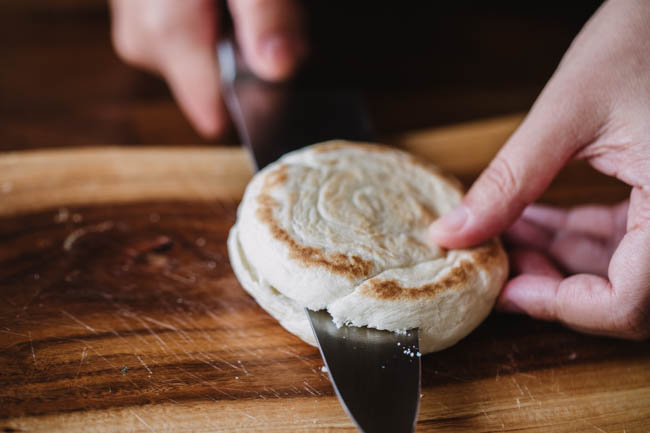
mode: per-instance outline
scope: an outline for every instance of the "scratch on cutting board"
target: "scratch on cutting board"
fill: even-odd
[[[134,315],[132,317],[140,322],[147,330],[157,341],[159,343],[159,347],[163,350],[164,353],[170,353],[179,361],[183,361],[176,352],[169,349],[169,347],[165,341],[147,325],[145,321]]]
[[[130,340],[122,336],[117,330],[113,329],[112,328],[109,332],[114,335],[118,338],[133,350],[135,356],[138,356],[138,352],[137,347],[132,344]],[[144,340],[139,336],[138,335],[140,342]],[[141,364],[142,363],[144,362],[140,360]]]
[[[511,380],[515,385],[518,389],[521,395],[525,395],[524,391],[523,390],[517,381],[515,377],[511,377]]]
[[[182,329],[177,329],[177,334],[187,343],[194,343],[193,338],[186,332]]]
[[[603,433],[607,433],[606,430],[602,429],[597,426],[593,424],[592,423],[592,427],[597,430]]]
[[[214,342],[213,338],[196,322],[196,320],[195,320],[191,318],[188,319],[192,322],[194,329],[198,330],[208,341],[213,342]]]
[[[104,232],[111,229],[114,225],[113,221],[105,221],[98,224],[80,228],[75,230],[68,235],[63,242],[63,250],[67,251],[71,251],[74,244],[78,239],[89,233],[93,233],[94,232],[99,233]]]
[[[142,318],[152,323],[162,327],[170,330],[174,332],[173,337],[179,337],[186,343],[193,343],[192,339],[185,331],[167,323],[162,322],[151,317],[145,316]],[[192,359],[196,359],[193,355],[183,348],[183,352]],[[183,345],[181,342],[180,346],[182,349]],[[138,320],[143,321],[138,316]]]
[[[179,329],[172,325],[155,319],[151,317],[146,316],[142,316],[142,319],[159,326],[166,328],[175,332],[179,332]]]
[[[537,400],[533,395],[526,384],[525,386],[524,384],[524,388],[529,397],[532,401],[537,401]],[[541,405],[541,402],[539,402],[537,403]]]
[[[183,371],[187,375],[193,378],[198,382],[209,387],[215,391],[231,399],[236,399],[236,396],[216,387],[209,382],[194,374],[179,366],[176,366],[177,369]]]
[[[116,330],[112,329],[110,332],[134,350],[134,353],[137,357],[137,347],[132,344],[130,340],[124,337]],[[149,346],[148,342],[139,334],[135,334],[135,337],[142,343],[142,347]],[[123,318],[118,316],[118,318],[123,324],[123,325],[127,330],[132,332],[132,328],[128,324]],[[157,364],[155,361],[154,359],[154,363]]]
[[[34,351],[32,336],[31,331],[28,332],[30,345],[34,365],[36,365],[37,361],[36,363],[35,349]]]
[[[233,364],[222,358],[215,355],[216,360],[225,364],[236,370],[240,370],[239,366]]]
[[[485,417],[490,421],[492,421],[492,418],[491,418],[483,407],[481,407],[481,410]]]
[[[277,398],[281,398],[281,394],[279,392],[272,388],[266,386],[263,388],[272,394]]]
[[[206,381],[201,381],[201,383],[211,388],[217,392],[233,400],[236,400],[237,398],[236,396],[216,387],[208,382]],[[213,401],[217,401],[217,399],[212,398],[208,396],[207,397],[212,399]]]
[[[182,352],[191,359],[193,360],[197,360],[197,358],[190,352],[183,347],[181,347]]]
[[[196,281],[196,277],[192,276],[187,277],[180,274],[171,272],[167,270],[163,271],[163,275],[175,281],[185,284],[194,284]]]
[[[150,431],[155,432],[155,431],[151,425],[150,425],[146,422],[138,415],[134,411],[130,409],[130,411],[138,421],[149,429]]]
[[[133,336],[141,342],[143,346],[149,346],[149,342],[141,335],[138,333],[132,331],[134,331],[126,320],[118,313],[117,319],[121,322],[124,328],[129,332],[133,333]],[[126,341],[116,330],[112,330],[111,333],[125,341]],[[161,346],[161,348],[164,352],[164,347]]]
[[[306,365],[311,368],[312,367],[312,363],[310,363],[308,359],[298,354],[287,349],[282,349],[278,348],[276,349],[279,353],[280,352],[295,358],[297,359]]]
[[[192,328],[188,322],[182,319],[178,316],[175,316],[170,319],[180,324],[182,327],[187,328]],[[191,305],[189,301],[185,301],[184,303],[186,306],[190,306]]]
[[[303,387],[311,394],[317,396],[321,395],[321,394],[317,389],[312,386],[305,380],[303,382],[305,386]]]
[[[198,358],[200,361],[216,370],[220,371],[224,370],[220,368],[211,362],[211,359],[206,353],[200,352],[196,354],[198,355],[197,356],[205,358],[203,359]]]
[[[73,320],[82,326],[86,329],[96,334],[99,332],[94,328],[88,325],[65,310],[61,309],[60,311]]]
[[[258,359],[265,359],[264,355],[262,350],[258,348],[259,349],[247,349],[247,353],[252,357]]]
[[[246,369],[244,364],[243,364],[241,360],[237,360],[237,363],[240,367],[244,373],[248,375],[249,373],[247,369]]]
[[[220,324],[224,329],[229,330],[235,330],[236,328],[237,327],[233,324],[221,318],[212,312],[212,311],[207,310],[204,312],[214,320]]]
[[[138,360],[144,367],[148,372],[151,376],[153,373],[151,369],[148,366],[142,359],[138,354],[135,354],[135,356]]]
[[[87,355],[88,349],[89,348],[85,347],[84,348],[82,351],[80,363],[78,367],[78,369],[75,376],[75,380],[78,377],[82,366],[85,360]]]
[[[149,321],[149,322],[170,330],[176,333],[184,340],[189,343],[193,342],[192,338],[183,330],[172,325],[147,316],[143,316],[142,319]]]
[[[96,349],[83,340],[72,338],[68,338],[67,341],[77,342],[82,344],[88,349],[92,350],[93,352],[107,363],[110,367],[116,371],[120,369],[106,357]],[[126,379],[136,388],[140,391],[140,386],[130,378],[126,377]]]
[[[5,327],[5,329],[0,331],[1,332],[12,335],[16,335],[22,337],[28,337],[28,335],[27,334],[23,334],[11,331],[10,329]]]

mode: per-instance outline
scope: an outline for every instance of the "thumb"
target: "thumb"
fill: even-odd
[[[577,150],[593,138],[596,124],[594,117],[565,102],[577,98],[560,97],[562,92],[550,82],[518,130],[514,133],[472,186],[461,204],[455,210],[435,221],[429,228],[429,236],[433,243],[449,248],[462,248],[482,242],[502,232],[517,219],[525,207],[540,196],[560,170]]]

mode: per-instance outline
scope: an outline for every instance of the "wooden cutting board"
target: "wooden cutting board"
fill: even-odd
[[[284,331],[242,291],[229,266],[225,241],[236,214],[237,202],[251,174],[245,154],[239,148],[123,148],[115,147],[0,153],[0,329],[0,432],[242,431],[355,431],[334,394],[317,350]],[[634,432],[650,429],[650,345],[582,335],[553,324],[507,315],[492,315],[478,330],[452,348],[423,358],[422,395],[417,431]],[[461,177],[469,185],[520,121],[520,115],[389,138],[388,142],[421,154]],[[628,188],[595,172],[580,162],[566,168],[543,199],[548,202],[567,204],[589,201],[611,202],[625,198]]]

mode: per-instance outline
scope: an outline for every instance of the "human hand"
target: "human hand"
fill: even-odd
[[[481,242],[502,232],[517,220],[507,233],[508,238],[521,248],[512,253],[513,269],[520,274],[507,283],[498,300],[497,307],[506,311],[526,313],[537,318],[558,321],[584,332],[638,339],[648,338],[650,331],[650,9],[645,0],[609,0],[589,21],[575,40],[525,120],[470,189],[461,206],[432,224],[430,235],[433,242],[448,247],[460,248]],[[629,203],[613,206],[579,207],[567,211],[538,205],[527,206],[539,197],[562,167],[573,158],[584,158],[599,171],[618,178],[632,187]],[[553,261],[572,274],[565,279]]]
[[[213,137],[224,131],[227,123],[227,117],[220,95],[219,71],[216,56],[216,46],[219,35],[218,21],[219,15],[224,12],[217,7],[216,0],[111,0],[113,44],[119,56],[129,63],[161,74],[168,83],[177,101],[187,116],[201,134],[207,137]],[[229,0],[229,7],[232,14],[236,35],[245,59],[253,71],[262,78],[273,81],[287,78],[295,69],[306,53],[306,44],[302,19],[302,12],[296,0]]]

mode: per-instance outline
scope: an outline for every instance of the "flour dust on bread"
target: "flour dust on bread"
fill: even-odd
[[[327,309],[336,323],[395,331],[420,328],[420,352],[427,353],[446,348],[467,335],[488,315],[507,275],[507,258],[498,240],[494,239],[474,248],[454,250],[433,247],[426,242],[427,228],[433,220],[450,211],[461,201],[462,191],[457,182],[441,173],[437,168],[407,153],[384,146],[340,141],[332,141],[311,146],[288,154],[256,174],[248,186],[238,210],[238,219],[229,236],[228,245],[232,266],[243,287],[285,328],[312,345],[315,341],[303,308],[315,310]]]

